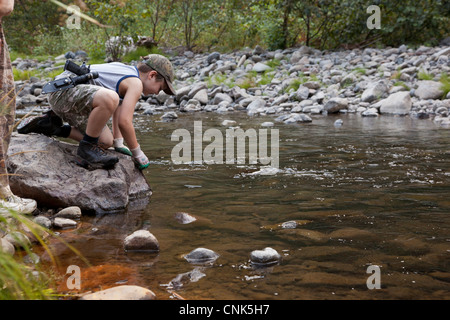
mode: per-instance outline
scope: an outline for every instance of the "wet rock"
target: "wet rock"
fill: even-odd
[[[296,123],[307,123],[312,122],[312,118],[306,114],[302,113],[293,113],[295,114],[291,114],[288,118],[283,121],[285,124]]]
[[[233,100],[229,95],[222,93],[217,93],[214,98],[213,100],[213,104],[217,105],[224,101],[228,102],[229,103],[233,102]]]
[[[50,229],[52,226],[52,221],[48,218],[44,216],[38,216],[32,220],[39,225],[47,229]]]
[[[219,258],[219,254],[218,254],[213,251],[209,249],[203,248],[197,248],[192,251],[183,257],[190,263],[197,264],[199,264],[212,263],[218,259]]]
[[[55,217],[70,219],[75,220],[80,219],[82,215],[81,209],[79,207],[75,206],[73,206],[63,209],[56,214]]]
[[[13,232],[6,234],[3,238],[11,244],[16,248],[25,248],[30,247],[31,243],[30,239],[23,233],[18,231],[13,231]]]
[[[0,238],[0,250],[7,254],[14,255],[15,251],[14,245],[9,242],[6,238]]]
[[[77,145],[66,143],[38,134],[24,135],[13,133],[8,154],[13,156],[9,157],[8,170],[11,174],[10,179],[10,185],[13,192],[21,197],[35,199],[40,206],[57,207],[63,207],[78,206],[81,210],[99,213],[114,212],[124,210],[129,204],[131,198],[151,195],[151,190],[143,173],[136,168],[130,157],[115,153],[119,160],[114,169],[108,170],[101,169],[90,171],[76,165],[75,160],[77,149]]]
[[[172,111],[164,113],[164,115],[160,118],[163,120],[170,121],[174,120],[178,118],[178,116],[175,111]]]
[[[281,258],[280,254],[275,250],[269,247],[264,248],[266,249],[260,250],[255,250],[251,252],[250,257],[251,263],[257,265],[270,265],[278,263]]]
[[[258,98],[258,99],[253,100],[246,108],[248,112],[252,111],[256,111],[262,109],[264,109],[266,105],[266,101],[262,99]]]
[[[325,104],[324,109],[327,113],[337,113],[341,110],[349,108],[348,107],[348,99],[344,98],[334,97],[336,98],[332,98]]]
[[[378,109],[376,108],[369,108],[369,109],[362,111],[361,114],[363,117],[376,117],[380,114],[378,114]]]
[[[202,278],[206,276],[206,275],[207,274],[203,273],[203,269],[199,267],[197,267],[190,271],[185,273],[179,274],[172,280],[170,281],[169,286],[171,288],[175,289],[179,289],[185,285],[191,282],[196,282]]]
[[[127,251],[159,251],[160,249],[159,243],[155,236],[146,230],[138,230],[124,239],[124,249]]]
[[[220,124],[223,126],[231,126],[236,124],[236,121],[232,120],[225,120]]]
[[[156,299],[156,295],[152,291],[142,287],[133,285],[124,285],[115,287],[82,296],[79,300],[152,300]]]
[[[273,231],[287,229],[294,229],[300,226],[305,225],[312,222],[310,221],[312,220],[290,220],[292,221],[287,221],[280,224],[267,225],[260,228],[263,230]]]
[[[197,218],[187,213],[183,212],[179,212],[175,213],[174,217],[179,223],[184,224],[188,224],[197,221]]]
[[[76,221],[72,221],[74,220],[58,217],[56,218],[55,218],[53,222],[53,226],[56,228],[66,229],[71,228],[75,228],[77,225]]]
[[[330,233],[329,236],[331,239],[335,239],[356,240],[375,240],[377,239],[376,235],[368,231],[356,228],[348,227],[349,228],[345,228],[339,229]]]
[[[263,127],[273,127],[274,125],[274,123],[272,122],[264,122],[260,125]]]

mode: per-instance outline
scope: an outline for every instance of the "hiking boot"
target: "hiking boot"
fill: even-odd
[[[21,121],[17,129],[18,133],[23,134],[35,133],[42,134],[49,136],[58,135],[63,125],[62,119],[57,116],[51,109],[40,116],[30,117],[25,119]]]
[[[106,151],[101,148],[96,144],[93,144],[86,141],[82,140],[79,145],[77,152],[77,164],[87,169],[101,169],[109,169],[113,168],[115,164],[119,161],[118,157],[108,155]]]
[[[0,199],[0,213],[7,213],[10,211],[12,211],[19,214],[30,214],[35,211],[36,207],[37,209],[37,204],[35,200],[31,199],[21,198],[15,195],[12,195],[4,199]]]

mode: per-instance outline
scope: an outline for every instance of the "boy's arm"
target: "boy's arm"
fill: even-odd
[[[124,98],[122,103],[116,111],[116,113],[113,118],[116,122],[118,128],[125,141],[130,149],[134,149],[139,147],[136,137],[135,130],[133,124],[133,117],[135,109],[136,104],[140,98],[142,93],[142,82],[137,78],[129,78],[122,81],[120,85],[120,91]]]
[[[148,167],[150,163],[146,155],[142,151],[137,141],[134,127],[132,122],[136,104],[141,96],[143,88],[143,85],[140,79],[135,77],[123,80],[119,87],[119,91],[124,98],[120,107],[115,112],[119,112],[116,117],[118,127],[131,152],[133,159],[140,170],[142,170]]]
[[[13,11],[14,7],[14,0],[0,0],[0,21],[2,17],[9,15]]]

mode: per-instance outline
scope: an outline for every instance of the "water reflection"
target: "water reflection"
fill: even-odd
[[[415,120],[404,117],[361,118],[357,115],[340,116],[344,125],[337,127],[333,125],[336,117],[316,117],[311,124],[294,125],[274,124],[280,131],[280,167],[276,175],[257,174],[262,168],[258,165],[212,165],[198,164],[174,165],[170,160],[171,151],[176,142],[170,142],[171,133],[178,128],[191,129],[194,121],[202,120],[205,129],[214,127],[224,130],[221,124],[224,119],[234,120],[242,128],[259,128],[261,123],[273,119],[249,117],[241,114],[217,115],[204,114],[182,114],[175,122],[159,122],[159,115],[138,118],[138,140],[153,164],[145,173],[153,189],[153,196],[143,210],[129,208],[128,212],[119,215],[84,218],[83,222],[91,231],[77,235],[72,241],[96,264],[122,264],[135,269],[138,275],[137,284],[150,288],[162,299],[170,299],[167,284],[181,296],[191,299],[449,299],[450,263],[450,199],[450,162],[449,153],[450,131],[436,128],[430,120]],[[141,254],[130,255],[123,252],[121,240],[139,228],[149,229],[158,239],[162,249],[156,258]],[[249,259],[250,252],[266,247],[272,247],[283,256],[279,264],[263,270],[252,269]],[[200,247],[205,247],[220,254],[220,258],[210,266],[200,269],[183,259],[182,255]],[[369,290],[366,285],[368,266],[373,264],[381,266],[381,290]],[[176,212],[186,212],[199,219],[189,224],[179,223],[175,218]],[[269,228],[289,221],[307,221],[292,228]],[[92,235],[92,228],[97,228],[98,232]]]

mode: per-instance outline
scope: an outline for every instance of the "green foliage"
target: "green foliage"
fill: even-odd
[[[421,80],[433,80],[434,78],[435,77],[431,74],[427,73],[424,71],[420,71],[418,74],[418,79]]]
[[[17,256],[29,255],[33,255],[30,243],[24,243],[20,237],[16,238],[22,248],[22,254],[16,254],[14,257],[0,249],[0,300],[49,300],[55,297],[53,290],[49,288],[51,280],[48,274],[43,271],[39,265],[29,266],[20,261]],[[12,211],[7,214],[0,214],[0,232],[9,232],[14,235],[25,226],[45,247],[42,237],[43,232],[47,232],[47,230],[33,222],[28,218]]]
[[[398,46],[402,44],[417,45],[421,44],[434,45],[441,39],[448,35],[450,22],[450,2],[446,0],[416,0],[394,1],[366,0],[173,0],[120,0],[108,1],[84,0],[88,8],[83,12],[111,28],[102,28],[83,20],[81,29],[68,30],[65,25],[68,14],[49,1],[17,0],[13,15],[4,19],[4,25],[10,47],[16,52],[54,55],[81,49],[89,53],[90,57],[98,60],[106,58],[105,41],[111,37],[118,37],[125,42],[128,36],[136,40],[138,36],[152,37],[160,47],[175,47],[180,45],[192,50],[203,51],[240,49],[246,46],[253,47],[257,44],[271,50],[301,45],[305,45],[323,49],[333,49],[341,47],[366,46]],[[368,30],[366,23],[370,15],[366,10],[370,5],[378,5],[381,10],[381,29]],[[120,60],[123,54],[119,49],[112,54],[114,60]],[[72,4],[71,0],[61,0],[67,4]]]
[[[450,76],[446,73],[442,73],[441,76],[440,81],[442,85],[441,88],[444,92],[443,97],[443,99],[446,98],[446,97],[450,91]]]
[[[140,47],[133,51],[128,53],[122,57],[121,61],[126,62],[138,61],[142,59],[140,58],[150,54],[159,54],[163,55],[163,52],[157,48],[147,49],[149,48]]]
[[[24,81],[28,80],[32,77],[46,78],[50,78],[52,79],[58,75],[62,72],[63,72],[63,66],[61,66],[61,67],[48,72],[41,70],[34,69],[32,70],[20,70],[13,67],[13,74],[14,78],[16,81],[20,80]]]
[[[407,90],[409,91],[411,88],[408,86],[402,81],[398,81],[394,83],[394,86],[401,86]]]

